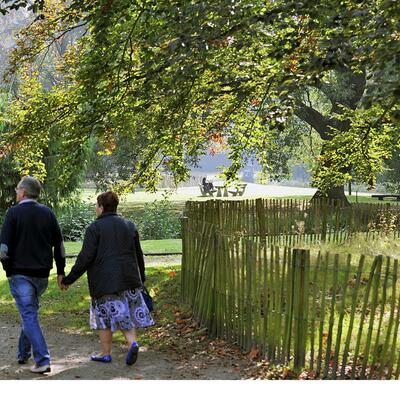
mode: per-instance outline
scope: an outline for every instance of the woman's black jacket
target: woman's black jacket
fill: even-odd
[[[145,271],[143,253],[140,245],[138,231],[133,223],[119,216],[114,212],[107,212],[100,215],[86,230],[82,249],[77,258],[75,263],[70,272],[61,282],[69,286],[87,271],[89,291],[92,298],[98,298],[107,294],[115,294],[125,290],[138,288],[145,279]]]

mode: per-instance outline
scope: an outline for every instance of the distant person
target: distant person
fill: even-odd
[[[7,211],[0,235],[0,257],[9,282],[10,291],[15,300],[22,322],[21,332],[19,337],[17,358],[19,364],[25,364],[31,356],[32,351],[35,364],[30,371],[36,373],[46,373],[51,371],[49,351],[38,320],[39,304],[40,297],[45,291],[48,285],[49,272],[52,268],[53,252],[57,268],[58,282],[59,286],[64,275],[65,261],[65,255],[62,234],[55,215],[51,209],[37,202],[41,189],[39,181],[30,175],[21,179],[16,188],[16,200],[18,204]]]
[[[207,182],[206,177],[203,177],[202,182],[202,184],[205,190],[208,192],[214,189],[213,183],[211,182]]]
[[[109,191],[101,194],[97,197],[96,210],[97,218],[86,230],[83,246],[71,271],[62,281],[62,288],[66,289],[87,271],[89,290],[92,300],[90,310],[90,327],[99,331],[101,351],[98,355],[92,355],[90,360],[107,363],[111,362],[112,339],[114,331],[121,330],[130,346],[125,360],[127,365],[131,365],[136,362],[139,350],[135,329],[150,326],[155,324],[143,299],[141,290],[142,284],[145,280],[145,268],[143,254],[140,244],[138,231],[133,223],[116,214],[119,199],[116,193]]]

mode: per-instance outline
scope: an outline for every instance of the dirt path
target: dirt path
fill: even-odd
[[[18,365],[16,361],[16,352],[19,333],[19,320],[8,317],[0,316],[0,380],[29,380],[33,379],[48,380],[66,380],[127,379],[131,380],[138,379],[151,380],[212,379],[224,380],[231,379],[243,379],[241,364],[244,368],[243,359],[232,356],[216,358],[209,355],[207,353],[194,356],[190,353],[190,347],[185,349],[185,357],[182,357],[182,350],[172,354],[141,347],[137,363],[132,368],[125,365],[124,360],[126,353],[125,346],[115,344],[113,350],[113,362],[109,364],[102,364],[89,361],[89,356],[98,350],[98,340],[95,334],[68,332],[57,329],[52,329],[45,321],[43,328],[52,358],[52,373],[45,375],[35,375],[28,370],[34,364],[31,359],[26,365]]]

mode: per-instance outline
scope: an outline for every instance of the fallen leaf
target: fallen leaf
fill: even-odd
[[[248,355],[248,358],[253,361],[257,359],[259,354],[259,351],[254,345]]]
[[[181,332],[183,334],[185,334],[190,333],[194,331],[194,329],[190,327],[188,327],[184,328]]]

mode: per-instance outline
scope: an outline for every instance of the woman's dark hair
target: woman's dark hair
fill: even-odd
[[[119,199],[117,194],[111,191],[107,191],[107,192],[100,194],[97,198],[98,207],[103,206],[103,212],[116,212],[119,203]]]

